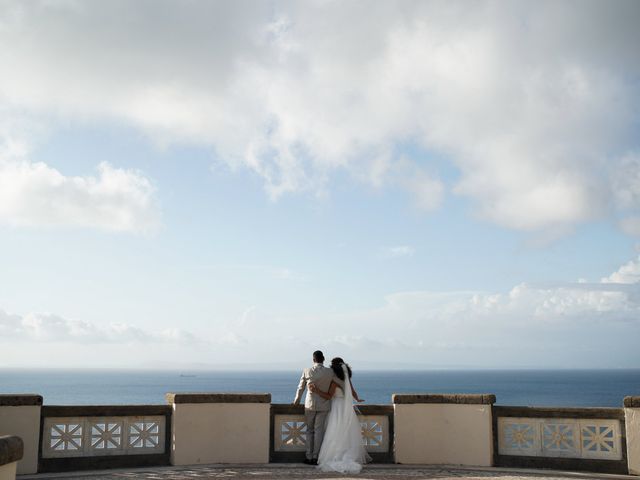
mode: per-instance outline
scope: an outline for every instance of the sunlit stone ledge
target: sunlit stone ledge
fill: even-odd
[[[195,404],[218,403],[228,404],[239,403],[271,403],[271,394],[267,393],[168,393],[164,396],[169,404]]]
[[[478,404],[491,405],[496,402],[496,396],[492,394],[394,394],[392,397],[393,404]]]
[[[0,436],[0,466],[6,465],[21,460],[23,456],[24,448],[23,440],[16,436]]]
[[[0,406],[41,406],[43,403],[43,398],[41,395],[33,394],[0,394]]]
[[[629,408],[640,408],[640,396],[628,396],[624,398],[624,407]]]

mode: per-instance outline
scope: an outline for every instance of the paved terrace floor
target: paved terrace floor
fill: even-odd
[[[329,474],[319,471],[314,467],[298,464],[280,465],[269,464],[252,466],[242,465],[217,465],[182,467],[163,467],[84,472],[28,475],[17,476],[19,480],[67,479],[74,480],[123,480],[130,479],[153,480],[181,480],[198,479],[267,480],[312,479],[317,480],[339,478],[346,480],[356,479],[361,480],[394,480],[405,479],[419,480],[424,479],[453,480],[465,479],[470,480],[587,480],[639,479],[640,477],[621,475],[591,474],[553,471],[502,469],[498,468],[468,469],[459,467],[382,465],[368,466],[358,475]]]

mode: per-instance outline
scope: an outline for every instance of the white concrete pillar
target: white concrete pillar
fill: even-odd
[[[625,424],[626,435],[627,455],[628,469],[630,474],[640,475],[640,396],[630,396],[624,398]]]
[[[171,393],[166,396],[168,402],[172,405],[171,465],[181,465],[223,463],[269,463],[269,446],[270,410],[271,394],[191,393]]]
[[[0,398],[0,435],[14,435],[21,438],[24,444],[24,456],[17,464],[17,474],[30,474],[37,473],[38,465],[38,453],[40,430],[40,424],[41,408],[43,400],[42,396],[34,394],[2,394]]]
[[[397,463],[406,464],[440,464],[474,466],[493,466],[492,404],[496,402],[494,395],[419,394],[394,394],[393,399],[394,406],[395,458]]]

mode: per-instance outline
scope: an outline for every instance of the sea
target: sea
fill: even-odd
[[[640,395],[640,369],[619,369],[615,370],[436,370],[414,371],[355,371],[352,381],[360,396],[369,404],[390,404],[393,393],[494,393],[499,405],[531,406],[621,407],[625,396]],[[0,393],[36,393],[44,396],[44,405],[104,405],[165,404],[165,393],[190,392],[258,392],[271,393],[273,403],[289,403],[293,400],[300,376],[300,371],[177,371],[87,370],[58,370],[0,369]]]

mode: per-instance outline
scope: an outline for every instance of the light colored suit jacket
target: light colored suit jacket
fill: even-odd
[[[332,369],[325,367],[321,364],[316,363],[313,367],[304,369],[300,379],[294,403],[299,404],[302,396],[309,383],[313,383],[321,390],[325,392],[328,391],[335,374]],[[316,411],[328,411],[331,407],[331,400],[327,400],[318,395],[307,390],[305,401],[305,409]]]

